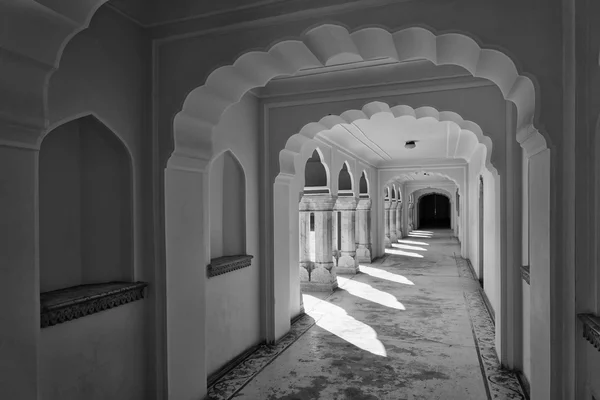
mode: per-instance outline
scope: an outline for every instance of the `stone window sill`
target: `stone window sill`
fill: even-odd
[[[522,278],[526,283],[530,285],[530,266],[521,266],[521,272]]]
[[[236,255],[232,256],[227,256],[216,258],[211,260],[211,263],[207,267],[207,276],[210,278],[216,276],[221,275],[240,269],[247,267],[251,265],[252,255]]]
[[[144,298],[144,290],[148,283],[144,282],[110,282],[106,283],[81,285],[40,293],[40,318],[41,328],[44,328],[76,319],[138,300]]]
[[[583,323],[583,337],[591,343],[594,347],[600,351],[600,317],[592,314],[579,314],[578,317]]]

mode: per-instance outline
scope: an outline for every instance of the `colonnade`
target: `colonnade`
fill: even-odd
[[[299,204],[300,218],[300,274],[301,290],[306,291],[330,291],[337,288],[337,274],[356,274],[359,270],[359,262],[370,263],[372,259],[371,228],[371,200],[366,193],[357,198],[353,196],[335,196],[328,194],[304,194]]]
[[[403,237],[402,224],[402,218],[403,204],[401,200],[391,199],[385,199],[384,206],[385,213],[384,215],[385,237],[385,247],[391,247],[392,243],[397,243],[397,241]]]

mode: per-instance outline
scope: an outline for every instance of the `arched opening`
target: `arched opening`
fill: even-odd
[[[448,197],[437,193],[425,195],[419,199],[418,208],[419,217],[418,222],[419,229],[436,229],[451,229],[451,214],[450,201]]]
[[[349,195],[353,195],[353,185],[352,178],[348,169],[347,163],[344,163],[338,177],[338,195],[341,196]]]
[[[368,184],[364,170],[359,181],[359,193],[361,196],[362,198],[365,194],[366,195],[368,196],[369,192]]]
[[[229,151],[225,151],[212,162],[210,168],[210,257],[212,261],[222,257],[246,255],[246,217],[245,174],[242,166],[236,157]]]
[[[327,169],[322,160],[321,154],[315,149],[304,165],[305,184],[303,194],[298,204],[299,216],[299,253],[300,285],[301,291],[333,291],[337,285],[337,281],[335,280],[334,259],[332,240],[334,234],[332,217],[333,207],[333,202],[329,192],[329,185]]]
[[[130,156],[122,142],[104,125],[94,117],[87,116],[64,124],[56,128],[47,135],[41,144],[39,164],[39,197],[40,289],[41,293],[84,284],[95,284],[104,282],[133,280],[133,248],[132,177]]]

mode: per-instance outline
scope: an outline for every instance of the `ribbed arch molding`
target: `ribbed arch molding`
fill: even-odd
[[[402,179],[417,174],[421,174],[426,173],[430,175],[435,176],[452,181],[460,191],[461,186],[457,180],[453,177],[449,175],[442,172],[434,172],[424,169],[419,169],[407,173],[401,174],[387,181],[383,186],[390,186],[394,184],[405,184],[414,180],[404,180]],[[422,189],[418,188],[406,194],[410,197],[416,190]]]
[[[407,105],[398,105],[391,108],[386,102],[375,101],[367,104],[360,110],[348,110],[339,115],[330,115],[323,117],[320,121],[308,123],[300,131],[289,138],[284,149],[279,153],[280,173],[295,175],[298,167],[295,161],[305,145],[315,138],[319,133],[332,129],[338,125],[351,124],[359,120],[370,120],[375,114],[386,113],[390,114],[395,118],[404,118],[408,117],[414,119],[431,118],[439,122],[450,122],[456,124],[460,129],[472,132],[480,143],[487,148],[485,164],[490,170],[496,170],[491,162],[492,148],[493,144],[491,138],[484,135],[480,126],[474,122],[464,120],[459,114],[448,111],[439,111],[432,107],[425,106],[414,109]]]
[[[312,29],[305,33],[300,40],[287,40],[277,43],[265,52],[249,52],[238,58],[232,65],[219,68],[210,75],[205,84],[191,91],[186,98],[182,109],[176,116],[174,122],[175,148],[169,163],[178,163],[178,158],[184,157],[211,159],[213,129],[229,106],[240,101],[243,95],[252,88],[264,86],[274,77],[292,75],[303,69],[385,57],[402,62],[419,59],[427,59],[437,65],[456,65],[466,68],[473,76],[487,79],[497,84],[505,99],[515,104],[517,112],[517,139],[528,153],[547,147],[545,139],[533,125],[535,109],[535,90],[533,82],[527,77],[519,74],[512,60],[502,52],[482,48],[471,38],[463,34],[453,33],[439,35],[418,26],[393,32],[380,28],[366,28],[351,33],[341,25],[325,24]]]

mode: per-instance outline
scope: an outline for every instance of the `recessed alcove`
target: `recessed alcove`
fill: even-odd
[[[365,173],[363,172],[360,178],[359,183],[359,196],[362,198],[367,198],[369,197],[368,188],[368,184],[366,178]]]
[[[131,158],[124,144],[102,123],[93,116],[86,116],[61,125],[48,134],[41,144],[39,162],[39,227],[41,311],[43,321],[45,313],[59,305],[66,317],[54,318],[60,323],[122,304],[123,296],[115,298],[115,286],[126,287],[133,282],[133,211]],[[126,298],[130,300],[143,297],[143,284],[130,287],[137,294]],[[103,296],[112,301],[104,303],[89,303]],[[55,324],[42,322],[42,327]],[[79,312],[88,299],[84,311]]]
[[[338,177],[338,196],[353,196],[353,188],[352,179],[350,174],[346,163],[344,163]]]
[[[225,151],[211,163],[210,174],[210,202],[211,262],[207,268],[208,277],[220,275],[240,269],[251,265],[252,256],[246,254],[246,185],[243,167],[231,151]]]

